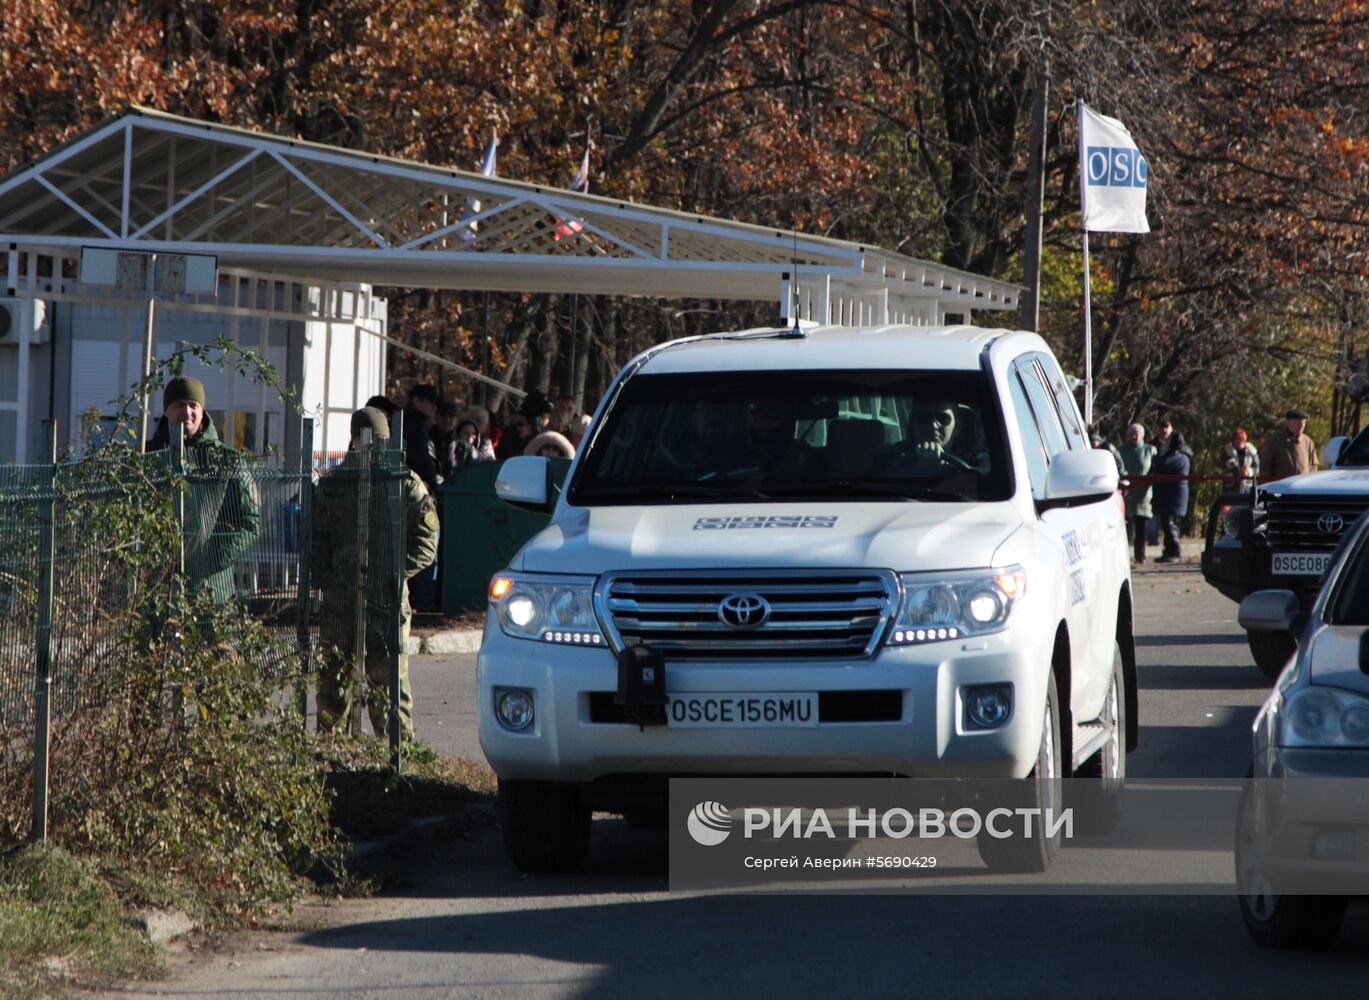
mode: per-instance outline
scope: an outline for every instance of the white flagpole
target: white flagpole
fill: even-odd
[[[1085,193],[1087,182],[1086,169],[1081,169],[1079,177],[1080,188],[1083,261],[1084,331],[1084,416],[1086,427],[1093,428],[1093,391],[1091,337],[1091,298],[1088,230],[1082,217],[1085,209]],[[1081,168],[1085,167],[1083,152],[1083,100],[1077,97],[1078,136],[1081,152],[1080,160]]]
[[[1087,427],[1092,428],[1093,422],[1093,387],[1091,341],[1091,308],[1089,246],[1088,232],[1085,228],[1082,235],[1084,278],[1083,286],[1084,302],[1084,385],[1085,389],[1084,406],[1084,418]]]

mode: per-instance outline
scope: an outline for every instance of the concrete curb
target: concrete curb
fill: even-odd
[[[144,931],[152,943],[159,946],[167,943],[198,929],[198,924],[186,914],[178,910],[141,909],[134,912],[130,919],[133,924]]]
[[[468,628],[445,630],[410,636],[407,649],[408,655],[439,655],[446,656],[478,653],[483,633],[482,629]]]

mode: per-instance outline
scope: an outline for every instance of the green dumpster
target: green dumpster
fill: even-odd
[[[506,567],[519,548],[548,523],[549,516],[516,509],[497,498],[494,485],[501,462],[477,462],[457,472],[445,480],[438,490],[442,521],[439,561],[442,581],[441,606],[446,613],[486,608],[488,584],[493,574]],[[550,459],[553,481],[558,491],[571,464],[570,459]]]

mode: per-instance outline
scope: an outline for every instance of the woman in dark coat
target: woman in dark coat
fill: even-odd
[[[1187,511],[1189,487],[1187,480],[1163,479],[1155,482],[1153,496],[1153,511],[1159,521],[1164,553],[1157,561],[1167,563],[1180,561],[1180,538],[1182,521]],[[1155,457],[1150,470],[1153,476],[1188,476],[1191,471],[1191,459],[1182,434],[1176,430],[1170,436],[1166,448]]]

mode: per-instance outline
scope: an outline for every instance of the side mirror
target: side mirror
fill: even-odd
[[[1358,661],[1361,672],[1369,675],[1369,629],[1361,634],[1358,653]]]
[[[1261,590],[1248,595],[1240,604],[1238,612],[1238,625],[1249,631],[1295,632],[1299,620],[1303,617],[1295,593],[1287,590]]]
[[[538,456],[522,456],[507,459],[496,474],[495,493],[500,499],[514,507],[538,513],[548,513],[553,505],[549,459]]]
[[[1333,465],[1338,462],[1341,454],[1350,439],[1345,436],[1337,436],[1330,439],[1325,445],[1322,451],[1322,458],[1329,465]]]
[[[1040,506],[1045,508],[1104,500],[1118,489],[1119,477],[1115,459],[1109,451],[1101,449],[1090,449],[1086,451],[1066,451],[1055,456],[1050,466],[1045,486],[1045,495]]]

